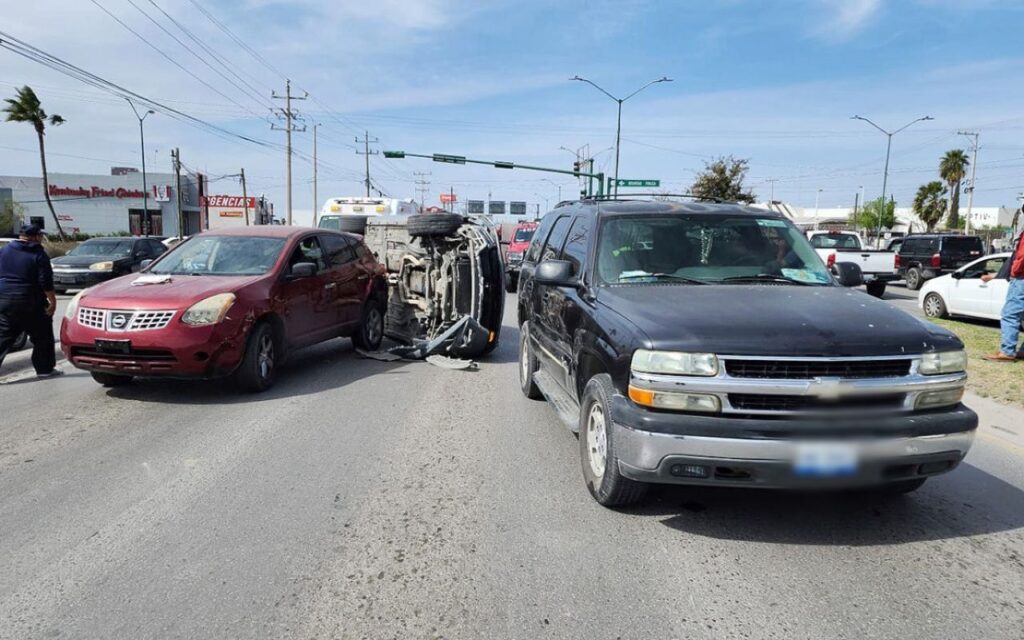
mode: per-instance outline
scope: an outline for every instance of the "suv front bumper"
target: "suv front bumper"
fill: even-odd
[[[951,471],[963,460],[973,441],[978,419],[974,412],[961,405],[947,409],[858,420],[854,418],[820,420],[796,419],[766,419],[653,412],[637,406],[619,395],[612,402],[612,436],[621,474],[634,480],[657,483],[783,488],[859,486],[932,476]],[[834,477],[806,477],[794,472],[798,448],[808,442],[845,441],[858,448],[860,462],[855,473]],[[683,467],[702,467],[704,476],[682,475]]]

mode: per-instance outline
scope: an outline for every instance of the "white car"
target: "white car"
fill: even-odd
[[[999,253],[986,256],[969,263],[951,273],[926,281],[919,293],[919,305],[928,317],[941,318],[953,315],[999,320],[1008,288],[1006,273],[1011,253]],[[987,273],[998,276],[986,283],[980,278]]]

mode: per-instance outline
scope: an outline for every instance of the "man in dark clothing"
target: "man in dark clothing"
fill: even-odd
[[[1024,345],[1018,351],[1018,343],[1021,324],[1024,319],[1024,233],[1016,241],[1014,250],[1011,256],[1008,274],[1008,286],[1005,300],[1001,315],[1001,344],[1000,351],[984,356],[985,360],[1000,362],[1013,362],[1017,360],[1024,360]],[[994,278],[995,274],[986,274],[981,280],[988,282]]]
[[[61,371],[55,368],[55,345],[52,322],[56,304],[51,263],[41,244],[42,230],[36,225],[24,225],[21,230],[20,238],[0,250],[0,366],[10,348],[22,333],[27,333],[33,345],[32,363],[38,376],[45,377],[60,375]]]

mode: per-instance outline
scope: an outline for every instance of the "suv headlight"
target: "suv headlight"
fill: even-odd
[[[66,308],[65,313],[65,318],[69,320],[74,319],[76,316],[80,300],[85,292],[85,290],[79,292],[71,299]]]
[[[192,305],[182,316],[182,322],[192,326],[199,326],[217,324],[223,320],[236,298],[233,293],[224,293],[211,296]]]
[[[634,352],[630,368],[635,372],[675,375],[710,376],[716,376],[719,370],[718,359],[715,354],[705,353],[671,352],[639,349]]]
[[[967,356],[964,350],[952,351],[928,353],[922,355],[920,367],[920,373],[927,375],[934,375],[961,372],[966,370],[967,360]]]
[[[91,264],[88,268],[92,271],[108,272],[112,271],[114,265],[113,261],[104,261]]]

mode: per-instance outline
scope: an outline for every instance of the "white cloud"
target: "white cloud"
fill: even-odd
[[[822,0],[827,12],[826,18],[816,31],[822,36],[843,39],[849,38],[865,27],[882,8],[882,0]]]

